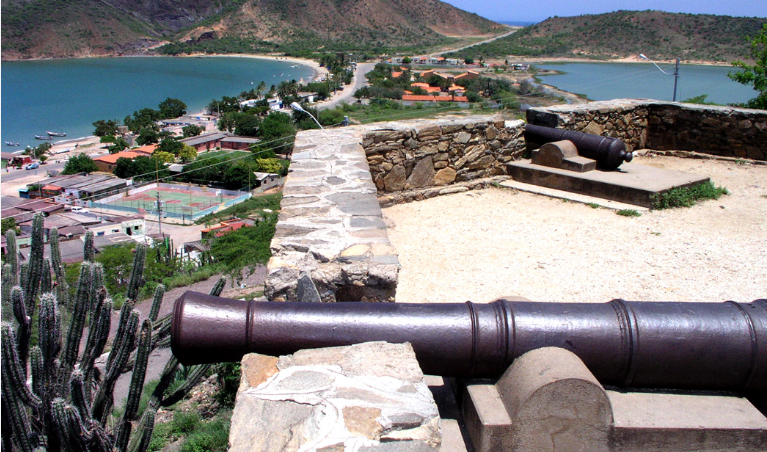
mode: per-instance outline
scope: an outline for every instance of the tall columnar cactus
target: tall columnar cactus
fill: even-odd
[[[224,288],[227,281],[227,278],[223,275],[217,282],[210,292],[211,295],[218,296],[222,293]]]
[[[95,258],[95,249],[93,235],[93,231],[88,231],[85,236],[84,241],[84,245],[83,254],[85,262],[94,262]]]
[[[10,320],[10,313],[12,313],[11,296],[11,290],[14,285],[16,285],[16,280],[15,276],[12,272],[12,268],[10,264],[4,264],[2,268],[2,308],[3,312],[2,317],[3,321]]]
[[[157,319],[161,306],[162,300],[164,296],[165,292],[165,286],[162,284],[158,284],[155,290],[153,298],[152,304],[148,318],[154,323]]]
[[[172,355],[140,420],[136,420],[138,403],[145,378],[148,356],[156,346],[166,346],[170,324],[170,315],[158,319],[154,328],[164,293],[162,285],[156,290],[149,317],[142,325],[138,340],[139,315],[131,299],[124,304],[104,374],[96,372],[95,362],[106,346],[109,337],[113,304],[107,293],[101,266],[88,261],[81,265],[76,294],[69,305],[51,292],[51,271],[56,275],[56,294],[64,295],[66,285],[57,242],[57,232],[53,232],[51,262],[43,260],[42,240],[32,247],[29,262],[15,268],[10,262],[3,270],[3,301],[10,303],[16,327],[3,323],[1,340],[2,354],[2,450],[38,451],[42,449],[50,451],[145,452],[150,442],[157,408],[175,403],[205,375],[208,366],[193,367],[186,384],[169,396],[165,394],[180,364]],[[134,370],[123,418],[117,421],[110,419],[114,398],[114,384],[121,374],[129,371]],[[135,257],[129,290],[132,298],[137,298],[142,282],[146,248],[139,246]],[[38,345],[29,348],[32,328],[37,328]],[[68,325],[62,324],[60,305],[68,308]],[[38,323],[31,324],[39,293],[39,310]],[[222,279],[211,293],[219,295],[225,283]],[[88,336],[82,348],[82,337],[89,317]],[[36,217],[37,235],[42,229],[41,217]],[[92,245],[86,245],[92,261]],[[32,378],[27,379],[28,368]]]
[[[64,275],[64,268],[62,263],[58,232],[58,228],[50,228],[49,235],[50,256],[51,266],[57,279],[62,279]]]
[[[146,253],[146,246],[139,244],[136,248],[134,257],[133,266],[126,295],[127,298],[135,301],[137,297],[142,284]]]
[[[24,288],[30,316],[34,314],[34,306],[43,272],[44,248],[43,213],[37,212],[33,219],[29,260],[29,267],[27,279]]]
[[[52,288],[52,281],[50,261],[46,259],[43,262],[39,291],[42,294],[46,293],[51,292]]]
[[[18,249],[16,239],[16,232],[12,229],[8,229],[5,234],[6,240],[7,257],[6,258],[7,263],[11,265],[11,270],[13,275],[17,275],[19,271],[18,260]],[[18,284],[18,281],[14,281],[14,284]]]

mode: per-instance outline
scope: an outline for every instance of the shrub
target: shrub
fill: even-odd
[[[629,217],[638,217],[642,215],[636,210],[632,209],[623,209],[623,210],[616,211],[617,215]]]
[[[718,199],[723,195],[729,195],[729,191],[725,188],[721,187],[716,187],[709,181],[688,187],[682,187],[673,189],[653,196],[652,208],[656,210],[679,207],[692,207],[697,201],[709,199]]]

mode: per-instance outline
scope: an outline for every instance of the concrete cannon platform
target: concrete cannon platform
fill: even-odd
[[[576,193],[588,195],[619,202],[651,208],[653,201],[653,197],[675,188],[687,187],[708,181],[710,177],[628,163],[613,171],[596,170],[585,172],[576,172],[534,164],[527,160],[507,163],[508,174],[516,181]]]

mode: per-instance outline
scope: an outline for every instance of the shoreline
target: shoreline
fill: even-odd
[[[572,57],[545,57],[527,58],[519,56],[518,57],[510,56],[518,59],[523,63],[536,64],[579,63],[594,63],[621,64],[625,63],[630,64],[652,64],[652,63],[637,56],[612,59],[595,59]],[[697,60],[682,60],[679,64],[686,65],[713,66],[718,66],[731,67],[732,63]],[[659,64],[675,64],[675,60],[654,60]],[[505,60],[495,59],[491,59],[486,62],[502,62]]]

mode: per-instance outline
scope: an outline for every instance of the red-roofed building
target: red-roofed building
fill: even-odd
[[[140,156],[148,156],[144,152],[124,151],[104,156],[93,159],[94,162],[101,172],[102,171],[112,173],[116,165],[117,160],[120,158],[124,158],[133,159]]]
[[[431,86],[427,83],[419,82],[414,82],[416,83],[411,83],[410,87],[419,87],[425,89],[425,88],[429,88]]]
[[[402,71],[393,71],[391,75],[392,78],[396,78],[400,77],[403,73]]]
[[[441,92],[441,88],[439,87],[432,87],[428,86],[430,87],[422,88],[429,93],[437,93]]]
[[[426,95],[403,95],[402,98],[403,101],[436,101],[435,97],[434,96]]]
[[[244,221],[222,221],[219,225],[204,229],[200,231],[202,239],[204,239],[212,235],[215,237],[219,237],[223,235],[228,232],[235,231],[243,227],[248,226]]]
[[[454,77],[454,80],[474,80],[478,79],[480,76],[479,72],[469,70],[466,73],[458,75]]]
[[[157,147],[157,145],[155,144],[151,144],[132,149],[129,151],[139,153],[148,157],[150,157],[153,153]]]

